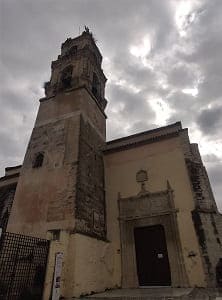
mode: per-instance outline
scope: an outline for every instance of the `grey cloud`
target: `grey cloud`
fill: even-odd
[[[1,156],[4,157],[6,156],[10,157],[23,155],[23,148],[20,142],[21,142],[21,137],[17,138],[11,133],[10,134],[7,132],[0,132],[1,146]],[[16,141],[18,142],[15,142]]]
[[[110,90],[110,94],[113,100],[110,104],[111,109],[111,105],[120,104],[121,104],[121,108],[119,111],[121,117],[128,119],[141,119],[143,120],[147,118],[152,119],[154,119],[155,115],[149,104],[146,100],[146,96],[141,92],[135,94],[130,92],[130,90],[126,87],[124,87],[112,85],[113,86],[109,87]]]
[[[221,97],[222,75],[222,62],[221,58],[222,38],[221,32],[222,24],[221,12],[222,10],[222,2],[217,0],[215,1],[204,1],[202,7],[202,13],[197,16],[197,21],[192,28],[191,34],[188,42],[193,44],[193,51],[190,53],[182,52],[184,53],[178,53],[178,57],[190,63],[194,63],[199,65],[202,75],[203,80],[199,86],[199,96],[205,104],[216,101]]]
[[[147,89],[147,88],[154,89],[156,85],[157,78],[155,72],[148,68],[143,66],[140,62],[135,61],[135,57],[134,59],[129,53],[122,53],[122,55],[115,57],[112,62],[112,68],[113,68],[120,79],[125,80],[130,84],[138,88]]]
[[[212,179],[215,184],[220,185],[221,185],[222,177],[222,162],[218,162],[215,166],[211,166],[208,168],[209,174],[209,175]]]
[[[222,123],[222,106],[215,106],[215,107],[207,109],[203,109],[200,113],[197,119],[197,123],[203,133],[208,135],[210,134],[215,136],[217,133],[221,133]]]
[[[207,154],[203,156],[202,157],[203,161],[206,163],[220,163],[220,158],[214,154]]]
[[[138,121],[133,123],[131,127],[132,134],[133,133],[145,131],[149,129],[155,128],[157,126],[149,121],[151,120],[147,120],[147,122],[145,121]]]
[[[107,113],[109,117],[108,120],[108,129],[107,133],[108,139],[112,139],[116,138],[127,135],[135,133],[142,129],[142,130],[146,130],[152,127],[154,122],[155,117],[155,113],[149,104],[146,99],[146,95],[142,92],[135,94],[130,92],[130,90],[126,87],[116,86],[115,84],[111,84],[108,88],[108,92],[112,100],[108,105]]]
[[[171,85],[181,89],[193,87],[194,84],[197,79],[197,75],[195,74],[195,70],[190,66],[188,64],[180,63],[174,65],[168,73],[168,83]]]
[[[38,100],[39,95],[41,94],[34,91],[30,91],[28,88],[28,95],[26,94],[27,90],[22,91],[18,91],[15,89],[8,87],[6,88],[8,89],[2,89],[1,96],[2,100],[1,101],[1,105],[11,110],[11,113],[19,111],[21,111],[24,113],[22,114],[27,113],[34,108],[35,104],[33,100],[34,100],[35,96],[37,99],[35,99],[36,104],[38,104],[37,98]]]
[[[184,127],[190,127],[196,120],[196,113],[199,109],[200,104],[197,98],[195,98],[191,95],[183,93],[183,92],[176,91],[171,94],[167,96],[166,100],[169,105],[173,110],[173,112],[169,118],[167,122],[169,123],[174,122],[181,120]]]
[[[104,61],[103,66],[105,73],[109,73],[106,95],[109,102],[107,110],[108,120],[107,137],[118,137],[154,127],[155,119],[155,113],[146,99],[163,98],[174,111],[169,118],[168,122],[182,120],[184,126],[189,127],[198,124],[203,133],[208,135],[208,139],[219,140],[220,132],[216,130],[215,123],[219,126],[221,117],[216,113],[216,120],[212,125],[213,112],[203,110],[208,104],[217,105],[221,100],[222,72],[221,49],[222,45],[221,22],[222,0],[213,1],[207,0],[201,1],[195,21],[186,23],[188,34],[186,38],[180,38],[174,20],[175,6],[179,1],[145,0],[136,1],[132,0],[107,1],[101,0],[71,0],[61,1],[41,0],[37,1],[23,0],[0,0],[0,35],[1,39],[0,48],[0,59],[1,77],[0,81],[1,97],[1,105],[0,118],[4,128],[2,135],[11,135],[10,139],[4,138],[4,142],[1,159],[5,161],[5,166],[21,161],[24,153],[28,137],[32,128],[38,104],[38,98],[42,97],[43,93],[41,88],[44,81],[48,80],[50,76],[50,63],[58,56],[61,43],[68,37],[75,37],[86,23],[95,34],[98,46],[104,56],[109,58],[109,63]],[[133,57],[129,52],[130,46],[135,45],[140,45],[145,34],[151,37],[152,48],[146,59],[153,66],[152,70],[144,67],[140,61]],[[202,79],[198,86],[199,92],[197,98],[182,93],[181,89],[195,85],[201,73]],[[116,77],[140,89],[140,93],[135,94],[132,90],[118,86],[115,81]],[[159,80],[167,81],[168,87],[163,89]],[[215,129],[209,129],[208,125]],[[19,135],[20,141],[16,140]]]

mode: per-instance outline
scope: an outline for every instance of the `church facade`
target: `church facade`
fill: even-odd
[[[101,67],[102,57],[91,33],[87,29],[75,39],[68,39],[62,44],[61,53],[51,66],[52,71],[50,81],[45,84],[45,97],[41,99],[38,113],[22,166],[6,169],[7,175],[0,179],[1,210],[0,215],[7,231],[51,240],[43,299],[49,299],[52,285],[56,252],[61,252],[63,257],[60,294],[65,298],[83,295],[118,287],[127,288],[135,288],[141,286],[204,287],[216,287],[218,284],[216,276],[216,266],[222,255],[222,217],[217,209],[206,170],[201,159],[197,144],[190,143],[187,129],[183,129],[180,122],[107,142],[106,138],[105,91],[106,78]]]

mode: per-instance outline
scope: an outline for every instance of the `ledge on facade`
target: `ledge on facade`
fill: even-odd
[[[138,146],[162,140],[173,137],[178,136],[179,132],[183,130],[182,127],[181,122],[177,122],[172,124],[154,129],[131,135],[126,137],[121,138],[107,142],[105,147],[104,152],[112,152],[124,150],[127,148],[130,148],[138,145]]]
[[[67,88],[69,89],[62,90],[52,95],[41,98],[39,100],[40,104],[42,102],[44,102],[56,97],[58,94],[63,93],[68,93],[77,90],[84,89],[89,93],[91,97],[95,102],[100,110],[106,119],[107,117],[103,109],[105,109],[107,102],[107,100],[105,98],[100,101],[103,101],[103,108],[101,105],[98,100],[89,89],[86,85],[80,85],[82,86]]]
[[[18,176],[19,178],[20,172],[22,165],[18,165],[16,166],[10,167],[6,167],[5,170],[5,175],[6,176],[0,177],[0,181],[2,187],[3,186],[16,183],[17,181]],[[10,180],[13,179],[15,180]]]
[[[126,216],[120,215],[118,218],[119,221],[129,221],[143,219],[154,217],[157,217],[167,215],[177,214],[179,211],[179,209],[172,208],[170,209],[158,212],[149,213],[139,216]]]
[[[15,173],[10,175],[8,175],[1,177],[0,178],[0,182],[3,181],[5,181],[9,179],[19,177],[20,172],[19,174],[19,172]]]
[[[137,195],[126,197],[121,197],[121,195],[119,195],[118,201],[127,201],[125,200],[134,201],[138,201],[138,199],[146,197],[147,198],[151,198],[155,196],[167,195],[171,190],[167,190],[169,189],[165,190],[164,190],[153,192],[146,191],[142,193],[140,191]]]
[[[204,208],[196,207],[193,211],[200,213],[207,214],[217,214],[222,215],[222,213],[216,208],[218,207],[210,208]]]
[[[5,169],[5,176],[11,175],[15,174],[20,173],[20,168],[21,170],[22,165],[15,165],[17,166],[7,167]]]

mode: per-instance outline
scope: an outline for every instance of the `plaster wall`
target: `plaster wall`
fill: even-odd
[[[89,294],[95,292],[103,291],[107,288],[113,288],[117,286],[116,281],[115,274],[114,249],[111,243],[105,241],[99,240],[79,234],[76,234],[69,237],[74,240],[75,246],[75,265],[74,282],[72,286],[73,289],[70,295],[70,289],[69,292],[70,296],[79,296],[82,294]]]
[[[60,293],[62,294],[66,293],[67,287],[70,281],[73,282],[73,275],[72,268],[74,265],[74,258],[71,265],[69,269],[69,274],[67,271],[67,265],[66,261],[69,261],[69,253],[67,250],[69,249],[70,241],[70,235],[68,231],[60,231],[60,236],[59,240],[51,240],[50,245],[50,247],[48,257],[47,267],[45,277],[44,285],[43,298],[42,300],[46,300],[51,299],[52,288],[53,284],[54,276],[55,263],[56,253],[61,252],[63,255],[61,279],[61,288]],[[47,233],[47,238],[51,239],[50,233]],[[69,279],[67,281],[67,274]]]
[[[105,156],[105,171],[106,193],[107,205],[113,207],[113,222],[110,222],[113,228],[111,232],[119,232],[118,215],[118,208],[117,201],[118,197],[125,198],[136,195],[140,192],[141,187],[136,181],[136,174],[139,170],[143,169],[148,171],[148,181],[146,184],[146,189],[151,192],[157,192],[166,189],[167,180],[168,180],[174,192],[175,207],[178,211],[177,216],[178,226],[186,272],[187,274],[190,286],[205,286],[206,284],[199,249],[198,243],[191,217],[191,212],[194,208],[194,204],[192,192],[185,164],[184,156],[179,137],[175,137],[166,140],[113,153],[107,153]],[[109,238],[120,247],[120,242],[118,234]],[[195,256],[190,257],[189,253],[195,253]]]
[[[62,252],[63,256],[60,293],[61,296],[67,298],[76,297],[102,291],[108,288],[117,288],[117,282],[114,257],[113,253],[114,249],[112,243],[85,236],[80,234],[76,234],[66,231],[60,231],[60,239],[57,241],[51,241],[44,287],[44,291],[43,300],[49,300],[53,282],[53,275],[55,264],[55,257],[57,252]],[[118,273],[120,283],[120,272],[119,275]],[[47,237],[50,238],[49,234]]]

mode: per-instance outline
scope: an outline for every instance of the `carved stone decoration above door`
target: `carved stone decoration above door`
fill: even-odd
[[[173,191],[168,182],[166,190],[153,193],[148,192],[127,198],[123,198],[119,197],[118,201],[119,205],[120,235],[121,233],[122,265],[122,287],[127,288],[134,288],[139,286],[138,269],[138,257],[136,257],[135,244],[135,238],[134,233],[136,228],[140,228],[145,227],[161,225],[165,233],[166,243],[171,275],[171,286],[176,287],[188,287],[188,281],[185,269],[177,221],[177,211],[174,205],[174,198]],[[152,243],[147,236],[146,243]],[[147,267],[147,272],[152,272],[152,270]]]
[[[141,184],[141,189],[138,195],[140,195],[147,192],[145,184],[146,181],[148,181],[148,175],[146,170],[140,169],[142,170],[139,170],[136,174],[136,179],[137,183]]]
[[[175,209],[173,205],[171,192],[170,194],[168,190],[165,191],[164,191],[153,193],[148,193],[141,195],[140,194],[136,196],[127,198],[123,198],[119,200],[120,218],[120,219],[124,218],[125,219],[134,219],[144,217],[148,217],[154,215],[158,215],[173,212],[175,212]]]

